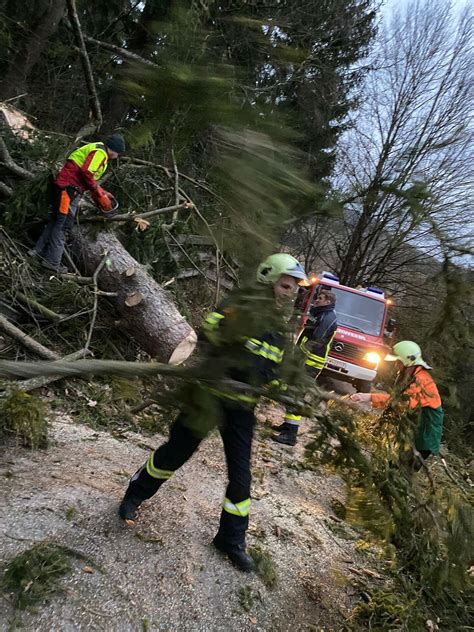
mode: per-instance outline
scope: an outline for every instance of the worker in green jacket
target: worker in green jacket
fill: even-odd
[[[250,467],[252,442],[255,423],[254,408],[257,400],[255,396],[228,387],[211,385],[217,380],[231,380],[253,387],[262,387],[272,384],[278,377],[286,343],[291,347],[292,341],[284,315],[286,305],[293,300],[299,284],[306,282],[306,274],[298,261],[288,254],[278,253],[268,257],[258,268],[256,284],[233,293],[206,318],[200,337],[200,347],[204,354],[204,360],[200,368],[201,384],[186,387],[177,397],[182,411],[171,427],[168,440],[150,455],[148,459],[131,479],[119,509],[120,518],[128,522],[136,520],[140,503],[154,495],[195,452],[206,435],[217,425],[223,441],[229,479],[223,503],[219,529],[213,541],[216,548],[227,556],[242,571],[252,571],[255,565],[246,550],[245,541],[251,503],[250,493],[251,477]],[[157,505],[157,512],[167,501],[164,495]]]

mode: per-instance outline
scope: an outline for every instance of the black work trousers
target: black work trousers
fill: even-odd
[[[66,235],[71,231],[76,213],[78,204],[81,198],[81,194],[79,190],[74,187],[67,187],[62,189],[53,183],[50,202],[51,206],[51,216],[40,237],[35,246],[35,249],[40,256],[57,269],[60,265],[64,250]]]
[[[231,402],[220,400],[215,405],[220,414],[220,419],[216,420],[223,441],[228,471],[228,484],[217,537],[224,542],[237,545],[245,543],[245,533],[248,527],[248,513],[250,501],[251,471],[251,451],[255,420],[253,409],[247,409]],[[192,419],[190,413],[181,413],[171,427],[168,441],[157,449],[132,478],[126,493],[138,503],[154,495],[164,482],[193,455],[204,437],[199,435],[192,426]]]

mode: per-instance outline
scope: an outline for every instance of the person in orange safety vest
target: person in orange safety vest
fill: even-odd
[[[413,411],[419,411],[418,425],[414,437],[415,452],[411,462],[415,470],[419,470],[428,457],[439,453],[440,446],[443,430],[444,413],[438,389],[430,373],[431,367],[423,360],[421,350],[417,343],[410,341],[402,341],[393,346],[393,354],[386,355],[385,360],[397,362],[399,370],[397,380],[398,384],[405,384],[403,394],[406,399],[406,406]],[[387,393],[380,392],[378,393],[356,393],[351,396],[351,400],[357,402],[370,402],[373,408],[385,408],[390,404],[392,397]]]

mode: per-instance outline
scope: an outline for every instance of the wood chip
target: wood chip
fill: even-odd
[[[367,576],[379,579],[383,578],[377,573],[369,569],[364,568],[360,569],[355,568],[353,567],[349,567],[348,570],[357,575],[360,576],[366,575]]]
[[[381,579],[381,576],[377,573],[369,569],[364,568],[362,569],[361,569],[363,573],[370,577]]]
[[[134,222],[137,226],[137,230],[141,231],[145,231],[150,225],[150,222],[140,217],[136,217],[135,219],[134,217]]]

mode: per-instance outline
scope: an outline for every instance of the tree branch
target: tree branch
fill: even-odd
[[[20,390],[18,391],[28,392],[44,386],[62,378],[64,376],[58,375],[51,375],[47,376],[41,376],[7,385],[6,390],[2,395],[7,394],[14,390]],[[82,349],[61,358],[62,361],[73,362],[83,358],[89,353],[86,349]]]
[[[95,129],[99,129],[103,121],[101,109],[95,85],[92,69],[84,41],[84,38],[77,12],[75,0],[66,0],[68,11],[77,45],[79,49],[84,74],[89,95],[89,104],[92,112]]]
[[[9,186],[2,182],[0,182],[0,193],[5,197],[11,197],[13,194],[13,188],[12,190]]]
[[[62,316],[51,310],[37,301],[33,298],[26,295],[21,292],[16,292],[15,297],[19,299],[19,301],[27,305],[40,314],[45,318],[54,322],[58,322],[61,320]]]
[[[0,135],[0,165],[6,167],[10,172],[22,179],[32,180],[36,176],[31,172],[21,167],[12,159],[5,143],[2,137]]]
[[[0,328],[4,333],[35,353],[41,357],[50,360],[59,360],[59,355],[49,349],[33,339],[7,320],[4,316],[0,315]]]
[[[128,60],[134,62],[154,68],[158,68],[158,65],[151,61],[144,58],[139,55],[117,46],[88,36],[87,35],[83,35],[84,40],[89,43],[111,52],[118,56]]]
[[[116,215],[109,218],[104,216],[99,215],[90,217],[85,217],[81,219],[82,223],[86,222],[97,223],[106,223],[116,221],[125,222],[130,221],[134,221],[137,219],[143,219],[166,213],[173,211],[192,208],[192,204],[186,201],[180,204],[153,210],[139,214],[135,214],[129,213]]]
[[[91,321],[87,338],[85,345],[86,352],[88,351],[91,342],[92,336],[94,329],[97,316],[98,300],[99,293],[98,282],[98,276],[105,264],[107,260],[108,255],[108,251],[105,251],[103,257],[101,261],[97,267],[92,277],[92,281],[94,289],[94,301]]]
[[[232,391],[256,397],[264,397],[300,409],[300,414],[311,415],[314,411],[313,407],[305,401],[297,400],[291,396],[280,391],[261,387],[254,387],[248,384],[229,379],[204,379],[199,374],[199,370],[167,364],[154,362],[140,362],[105,360],[79,360],[73,363],[58,360],[53,362],[30,362],[0,361],[0,374],[7,377],[16,376],[27,377],[60,375],[64,377],[88,374],[95,375],[119,375],[125,377],[143,377],[157,375],[169,375],[183,380],[189,383],[195,383],[227,391]],[[315,398],[317,407],[320,401],[337,401],[353,409],[358,410],[358,404],[333,393],[328,393],[315,386],[307,389],[306,394],[311,393]]]

